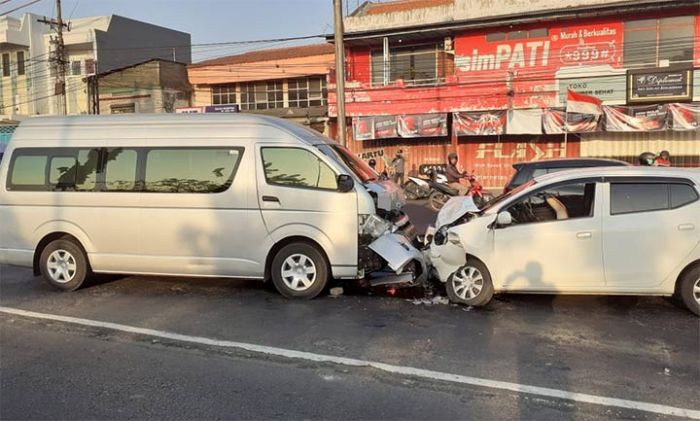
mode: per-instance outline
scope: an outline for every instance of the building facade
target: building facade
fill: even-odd
[[[70,19],[69,30],[63,31],[66,55],[66,102],[68,114],[86,114],[91,112],[88,76],[104,73],[155,58],[170,60],[190,64],[191,60],[191,43],[190,34],[115,15]],[[0,64],[1,68],[0,87],[0,113],[5,119],[30,115],[56,114],[59,110],[56,93],[54,63],[50,61],[52,50],[51,37],[56,37],[49,26],[38,21],[43,17],[32,14],[26,14],[20,18],[8,16],[0,17]]]
[[[328,133],[328,105],[327,78],[334,61],[334,50],[331,44],[317,44],[275,49],[263,50],[209,60],[194,64],[188,67],[189,80],[193,87],[193,108],[185,111],[195,112],[210,107],[236,106],[241,112],[259,113],[288,118],[311,127],[322,133]]]
[[[346,108],[350,129],[348,146],[364,158],[390,158],[398,148],[406,152],[409,169],[417,173],[431,165],[442,165],[448,152],[458,152],[463,169],[476,172],[488,188],[501,188],[512,173],[511,164],[523,160],[586,156],[614,157],[632,161],[640,152],[670,150],[675,165],[700,166],[700,9],[696,0],[615,1],[603,0],[562,0],[557,2],[514,0],[403,0],[381,3],[367,2],[345,19],[346,69]],[[590,116],[566,113],[567,94],[570,90],[602,99],[601,115]],[[336,98],[330,85],[330,115],[336,118]]]
[[[102,114],[143,113],[174,113],[176,109],[189,106],[191,98],[191,87],[188,81],[186,64],[160,59],[152,59],[145,62],[136,64],[97,75],[97,82],[90,88],[99,90],[99,95],[91,99],[99,101],[99,107],[96,111]]]

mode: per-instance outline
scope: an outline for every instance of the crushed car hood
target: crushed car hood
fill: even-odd
[[[438,229],[443,226],[454,222],[468,213],[478,213],[480,210],[475,204],[471,196],[458,196],[450,198],[437,215],[435,227]]]

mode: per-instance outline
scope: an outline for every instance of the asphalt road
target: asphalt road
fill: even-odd
[[[270,288],[252,281],[131,277],[101,279],[74,293],[58,293],[27,270],[0,266],[0,306],[120,324],[212,339],[242,342],[320,354],[359,359],[479,378],[696,410],[700,410],[700,319],[662,298],[604,297],[503,296],[482,310],[435,304],[354,289],[337,298],[326,296],[306,302],[284,300]],[[477,386],[334,363],[323,363],[268,355],[236,349],[20,316],[0,312],[0,419],[172,418],[266,418],[531,419],[668,418],[656,413]]]

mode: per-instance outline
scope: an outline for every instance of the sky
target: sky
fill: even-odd
[[[332,0],[62,0],[63,18],[116,14],[190,33],[192,37],[194,61],[243,52],[254,49],[279,47],[302,43],[325,42],[322,38],[292,43],[274,43],[250,46],[196,46],[204,43],[282,38],[331,33],[333,29]],[[25,11],[51,17],[55,16],[55,0],[41,0],[35,4],[15,12],[12,16],[21,16]],[[29,2],[29,0],[12,0],[0,6],[0,13]],[[357,6],[361,0],[345,0],[350,8]]]

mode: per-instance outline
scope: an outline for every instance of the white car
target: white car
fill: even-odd
[[[695,315],[700,314],[700,171],[684,169],[636,167],[606,167],[567,171],[539,177],[494,200],[479,210],[469,198],[454,198],[438,216],[428,255],[438,277],[444,283],[451,301],[474,306],[486,305],[495,293],[508,292],[531,293],[678,296]]]

